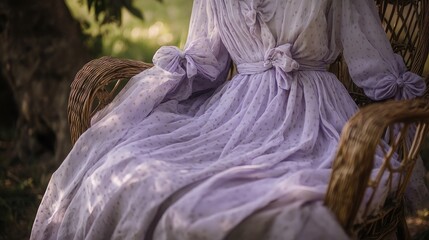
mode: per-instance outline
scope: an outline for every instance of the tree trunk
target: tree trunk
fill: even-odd
[[[62,160],[71,147],[67,119],[67,101],[70,84],[76,72],[89,58],[89,53],[83,44],[80,26],[72,17],[63,0],[45,0],[41,1],[27,0],[1,0],[0,5],[0,67],[13,94],[16,103],[18,115],[14,144],[16,156],[23,161],[44,158],[54,159],[58,161]]]

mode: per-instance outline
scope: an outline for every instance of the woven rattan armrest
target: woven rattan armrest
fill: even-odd
[[[153,65],[139,61],[109,57],[101,57],[101,58],[90,61],[77,73],[75,78],[71,85],[71,91],[69,96],[68,109],[68,118],[70,129],[72,143],[74,144],[79,137],[90,125],[90,120],[94,113],[101,109],[113,100],[118,88],[120,80],[127,80]],[[109,87],[113,82],[113,87]]]
[[[381,103],[377,103],[364,107],[351,118],[343,129],[334,163],[331,178],[325,200],[326,205],[337,217],[340,223],[349,234],[356,236],[358,234],[353,232],[355,220],[365,192],[368,187],[376,188],[377,183],[370,179],[371,170],[373,169],[375,152],[380,143],[380,139],[386,134],[386,129],[394,124],[402,123],[402,126],[409,126],[412,124],[417,124],[417,128],[413,142],[406,152],[401,153],[403,157],[402,164],[403,168],[398,172],[402,177],[393,200],[397,203],[402,202],[403,193],[407,184],[421,145],[428,130],[429,116],[429,102],[428,98],[415,99],[417,100],[391,101]],[[404,136],[402,138],[392,149],[394,151],[398,150],[399,146],[403,146]],[[386,157],[385,162],[390,161],[390,157]],[[407,135],[405,131],[401,131],[402,135]],[[399,207],[403,204],[394,204]],[[385,166],[390,166],[388,162]]]

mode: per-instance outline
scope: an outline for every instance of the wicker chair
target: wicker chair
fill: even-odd
[[[423,98],[405,101],[392,101],[371,104],[362,108],[355,116],[350,119],[344,128],[340,141],[325,201],[325,205],[337,216],[338,220],[350,236],[361,239],[381,239],[390,234],[397,234],[398,239],[406,239],[410,238],[404,215],[404,205],[403,196],[420,149],[429,127],[429,100],[427,92]],[[138,61],[113,58],[109,57],[102,57],[86,64],[77,74],[72,84],[69,98],[68,113],[72,140],[73,144],[78,138],[89,126],[91,116],[110,102],[122,86],[121,81],[126,80],[153,65]],[[407,67],[412,71],[418,74],[422,74],[424,66],[429,50],[429,0],[376,0],[383,26],[390,40],[395,51],[404,57]],[[365,192],[368,188],[377,189],[383,176],[387,174],[390,178],[394,173],[400,176],[399,184],[394,186],[391,181],[388,185],[393,193],[387,200],[382,210],[374,214],[366,216],[364,223],[356,224],[355,220]],[[343,82],[359,105],[367,105],[369,101],[363,94],[350,80],[346,66],[340,58],[331,68]],[[385,154],[385,161],[375,179],[370,179],[370,174],[373,167],[375,151],[381,147]],[[395,151],[403,157],[400,167],[394,168],[390,163],[390,159]],[[411,144],[405,141],[410,126],[417,126],[415,135]],[[380,141],[388,133],[392,140],[388,146],[380,147]],[[394,136],[391,130],[394,125],[401,128],[398,135]],[[368,211],[369,202],[365,207],[364,213]]]

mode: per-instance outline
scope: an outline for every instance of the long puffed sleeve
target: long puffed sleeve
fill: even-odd
[[[195,0],[193,6],[188,37],[184,50],[171,46],[161,47],[154,56],[153,61],[155,66],[171,73],[182,75],[182,80],[180,84],[168,94],[167,98],[170,99],[182,100],[187,98],[194,92],[200,91],[216,87],[226,80],[229,64],[229,55],[222,43],[216,23],[213,21],[214,16],[208,1],[204,0]]]
[[[95,114],[91,121],[92,126],[108,115],[128,116],[128,123],[137,122],[141,121],[157,106],[162,102],[171,101],[180,101],[188,99],[193,93],[216,88],[226,81],[230,59],[229,55],[220,38],[218,28],[214,20],[214,16],[208,1],[204,0],[195,0],[193,6],[187,42],[183,50],[173,46],[165,46],[160,48],[155,54],[153,58],[154,67],[146,70],[133,77],[110,104]]]
[[[343,49],[343,54],[348,66],[350,74],[356,85],[362,88],[367,96],[375,100],[380,100],[393,98],[398,99],[410,99],[423,94],[425,89],[425,82],[420,76],[408,71],[402,58],[398,55],[394,53],[384,31],[383,32],[374,0],[334,0],[334,7],[342,10],[338,12],[340,22],[340,39]]]

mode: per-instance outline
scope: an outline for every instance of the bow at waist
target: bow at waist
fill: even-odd
[[[270,65],[268,65],[263,61],[258,61],[260,62],[246,63],[238,64],[237,66],[237,70],[239,74],[246,74],[248,75],[261,73],[271,69],[275,69],[275,67]],[[299,67],[298,68],[291,71],[287,71],[287,73],[295,71],[327,71],[328,67],[328,65],[322,65],[304,64],[301,62],[297,62]]]
[[[237,65],[237,70],[239,74],[256,74],[264,72],[273,69],[276,73],[276,77],[279,87],[289,91],[291,83],[290,82],[293,78],[290,73],[294,71],[327,71],[327,64],[308,64],[303,61],[299,62],[293,59],[291,51],[292,45],[290,44],[285,44],[269,50],[266,53],[263,61],[261,61],[250,63],[243,63]]]

